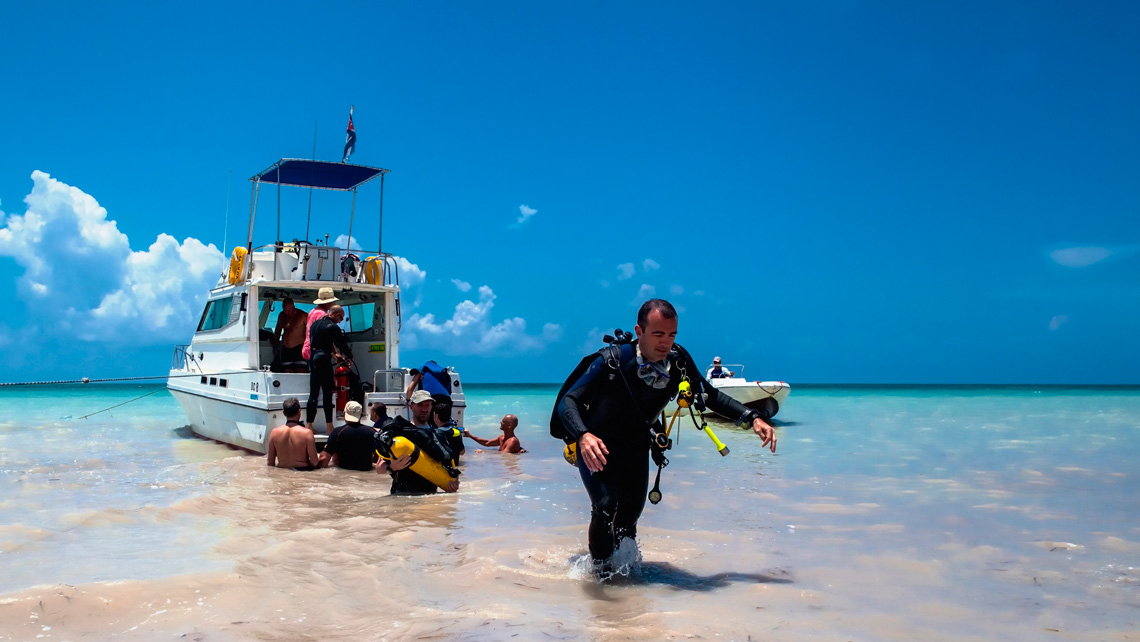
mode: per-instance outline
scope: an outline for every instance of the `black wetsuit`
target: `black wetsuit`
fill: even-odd
[[[448,464],[453,456],[452,452],[440,438],[436,429],[429,426],[414,426],[401,417],[396,417],[385,426],[384,431],[394,436],[403,436],[421,449],[422,453],[443,464]],[[409,468],[397,471],[388,470],[393,479],[391,493],[395,495],[411,495],[434,494],[438,489],[435,484],[414,472]]]
[[[441,442],[447,446],[454,456],[452,463],[455,466],[459,466],[461,453],[465,451],[465,447],[462,434],[463,428],[458,426],[453,420],[446,425],[437,429],[437,433]]]
[[[309,361],[310,381],[310,394],[306,407],[306,422],[311,425],[316,418],[318,396],[323,392],[323,406],[326,423],[333,423],[333,393],[334,385],[332,349],[334,345],[347,359],[352,357],[351,351],[348,347],[341,329],[330,317],[324,316],[314,322],[310,328],[310,357]]]
[[[645,383],[637,374],[638,365],[633,344],[621,345],[620,373],[608,366],[600,355],[571,387],[558,404],[557,412],[565,431],[576,441],[587,431],[602,440],[609,452],[603,470],[591,474],[580,452],[578,458],[579,472],[591,500],[591,521],[588,534],[590,554],[597,561],[609,559],[622,537],[636,538],[636,525],[646,502],[649,479],[650,429],[666,405],[676,394],[683,374],[687,375],[695,393],[706,392],[708,407],[723,415],[750,421],[753,415],[763,417],[722,393],[707,383],[687,353],[678,345],[667,359],[670,364],[668,381],[663,388],[655,388]]]
[[[356,423],[351,423],[336,428],[329,436],[324,451],[330,454],[337,455],[337,466],[344,469],[366,471],[372,470],[372,456],[374,449],[375,429]]]

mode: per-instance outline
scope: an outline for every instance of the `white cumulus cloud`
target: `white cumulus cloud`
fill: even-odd
[[[472,287],[470,283],[454,277],[451,281],[456,287],[460,291],[465,293],[471,290]]]
[[[394,256],[395,260],[398,266],[400,278],[400,286],[407,287],[422,284],[426,279],[427,273],[416,264],[401,256]]]
[[[597,327],[593,327],[587,334],[582,343],[577,346],[575,353],[580,353],[583,355],[598,351],[604,345],[603,338],[606,332]]]
[[[634,301],[634,303],[639,305],[643,303],[647,300],[656,297],[656,288],[652,285],[646,284],[642,284]]]
[[[646,258],[643,263],[643,270],[647,272],[658,269],[661,266],[656,262],[650,258]]]
[[[1055,262],[1063,266],[1076,268],[1089,266],[1102,261],[1113,255],[1113,250],[1105,247],[1072,247],[1054,250],[1050,252],[1050,258]]]
[[[411,302],[412,308],[417,307],[423,302],[423,289],[417,286],[424,285],[428,273],[416,264],[401,256],[394,256],[398,272],[398,284],[401,288],[402,296],[410,291],[414,292],[414,298]]]
[[[12,257],[24,272],[16,279],[18,294],[40,320],[36,331],[55,338],[151,345],[187,339],[198,319],[208,290],[215,285],[225,261],[219,249],[189,237],[182,242],[162,233],[147,250],[132,251],[127,237],[93,197],[38,170],[32,173],[33,191],[24,199],[27,207],[25,214],[4,216],[0,230],[0,256]]]
[[[631,278],[635,272],[635,267],[633,263],[625,263],[617,266],[619,273],[618,279],[623,280]]]
[[[1050,321],[1049,326],[1049,330],[1054,332],[1058,330],[1062,325],[1068,321],[1068,317],[1065,315],[1055,315]]]
[[[350,249],[353,253],[360,254],[362,250],[362,246],[356,238],[341,234],[334,239],[333,244],[334,247],[341,248]]]
[[[478,288],[478,301],[465,300],[456,305],[451,318],[444,320],[437,319],[434,314],[414,314],[407,319],[401,341],[406,342],[409,349],[432,349],[451,355],[504,355],[526,353],[537,353],[543,351],[548,343],[559,341],[562,335],[561,325],[546,323],[540,335],[528,334],[526,320],[520,317],[514,317],[495,323],[491,317],[496,297],[491,288],[485,285]]]
[[[539,211],[524,204],[519,206],[520,216],[517,221],[517,224],[523,224],[538,212]]]

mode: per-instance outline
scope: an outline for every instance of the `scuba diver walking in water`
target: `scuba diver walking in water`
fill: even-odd
[[[763,440],[762,444],[776,451],[776,434],[763,413],[749,409],[708,384],[686,350],[675,342],[678,324],[676,309],[664,299],[651,299],[641,306],[635,328],[637,340],[630,342],[628,333],[596,355],[583,360],[560,391],[551,422],[551,433],[569,443],[568,454],[576,447],[577,467],[591,502],[591,519],[588,532],[589,550],[596,569],[603,577],[613,573],[611,559],[623,538],[636,539],[636,527],[647,497],[650,455],[661,469],[668,462],[663,453],[670,443],[659,418],[667,403],[681,391],[690,388],[696,394],[705,393],[707,406],[726,417],[734,417]],[[655,486],[652,502],[661,498]]]

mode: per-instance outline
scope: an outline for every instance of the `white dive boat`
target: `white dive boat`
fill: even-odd
[[[280,227],[280,189],[285,186],[353,192],[347,236],[350,240],[357,188],[380,177],[381,214],[384,176],[390,170],[343,163],[284,158],[253,177],[252,200],[247,245],[235,249],[228,270],[210,292],[200,321],[190,344],[176,347],[167,387],[182,406],[195,434],[259,453],[265,453],[270,429],[284,423],[282,404],[288,397],[298,397],[303,409],[309,395],[310,376],[305,372],[277,372],[270,340],[284,299],[289,296],[299,310],[310,311],[321,287],[331,287],[347,315],[342,325],[364,388],[365,405],[379,400],[388,406],[388,415],[409,417],[404,391],[411,381],[408,370],[399,366],[400,293],[398,264],[391,254],[355,248],[341,248],[295,240],[253,247],[253,232],[260,186],[270,184],[278,194],[278,231]],[[462,425],[466,399],[457,374],[449,369],[442,375],[454,404],[453,417]],[[324,408],[317,412],[317,441],[324,441]]]
[[[749,381],[743,377],[743,364],[710,364],[706,370],[705,377],[714,387],[750,408],[761,410],[766,409],[770,411],[770,416],[775,416],[790,393],[790,384],[780,381]],[[713,370],[717,365],[721,367],[725,374],[732,372],[733,376],[713,377]]]

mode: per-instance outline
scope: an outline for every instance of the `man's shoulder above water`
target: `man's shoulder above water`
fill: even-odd
[[[270,436],[271,440],[276,435],[282,435],[297,434],[302,436],[313,437],[313,433],[311,429],[303,424],[299,423],[292,424],[288,423],[276,427],[271,431]]]
[[[330,440],[339,437],[346,437],[350,436],[355,437],[363,436],[372,437],[376,432],[375,428],[359,423],[347,423],[335,428],[330,435]]]

